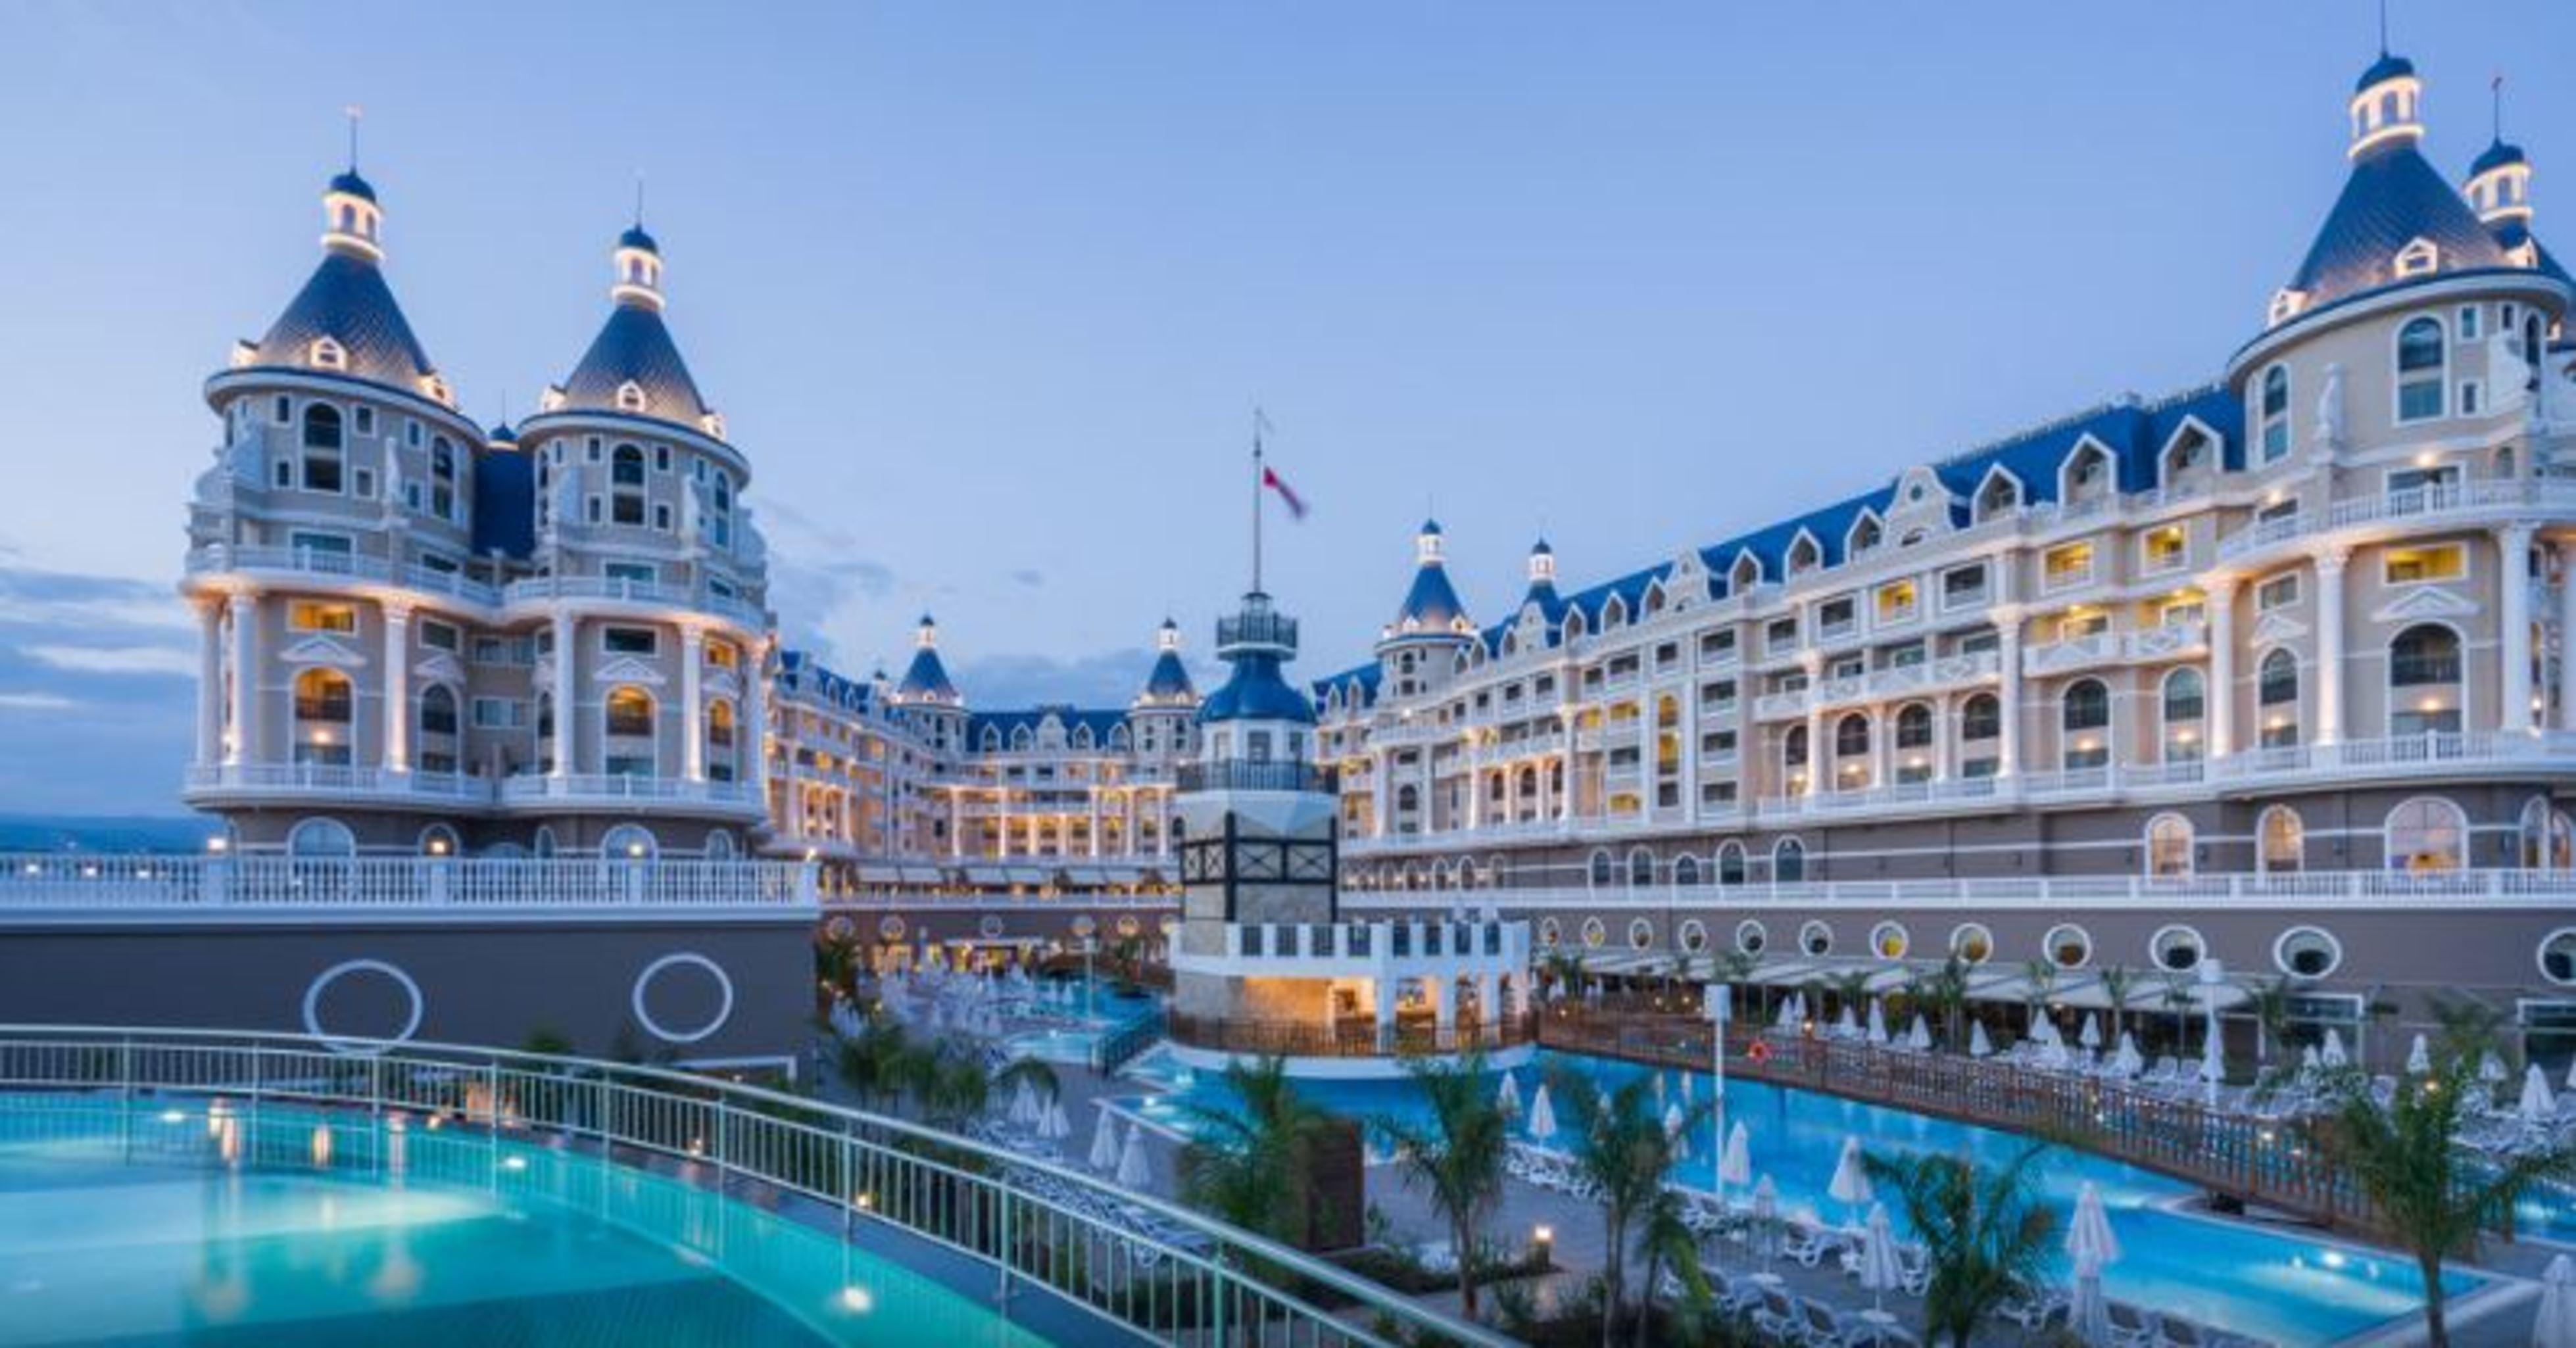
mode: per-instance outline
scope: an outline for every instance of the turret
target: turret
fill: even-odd
[[[1445,571],[1444,537],[1437,520],[1426,520],[1416,536],[1417,568],[1395,619],[1383,629],[1379,645],[1382,651],[1391,645],[1416,641],[1455,643],[1472,637],[1475,629]]]
[[[2384,52],[2361,76],[2348,106],[2352,134],[2347,154],[2354,159],[2397,146],[2414,146],[2424,133],[2420,113],[2422,85],[2409,59]]]

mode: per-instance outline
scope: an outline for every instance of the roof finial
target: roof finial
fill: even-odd
[[[639,230],[643,228],[644,215],[645,182],[643,173],[639,170],[634,173],[634,226]]]
[[[2388,0],[2378,0],[2378,21],[2379,53],[2384,59],[2389,53],[2388,22]]]
[[[344,106],[344,113],[347,123],[348,151],[348,170],[352,175],[358,172],[359,158],[358,154],[359,126],[363,113],[361,105],[353,103]]]
[[[2492,137],[2495,142],[2501,143],[2501,114],[2502,92],[2505,81],[2504,74],[2499,69],[2491,78],[2492,125]]]

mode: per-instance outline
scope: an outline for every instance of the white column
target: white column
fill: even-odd
[[[1482,820],[1482,805],[1487,770],[1476,761],[1475,752],[1471,747],[1464,756],[1467,766],[1465,774],[1465,810],[1464,827],[1471,832],[1480,827]]]
[[[381,606],[384,675],[383,688],[381,763],[388,771],[409,772],[409,697],[408,692],[410,609],[389,602]]]
[[[759,784],[765,796],[769,762],[768,739],[769,725],[767,653],[767,641],[765,637],[746,644],[742,654],[744,701],[740,723],[748,738],[746,748],[750,757],[749,780]]]
[[[706,778],[703,690],[704,631],[693,624],[682,626],[682,683],[684,755],[684,772],[687,781],[700,782]]]
[[[2528,525],[2514,525],[2499,531],[2501,601],[2499,606],[2501,627],[2499,647],[2503,662],[2500,730],[2527,732],[2535,726],[2532,708],[2530,582],[2529,554],[2534,530]]]
[[[579,738],[578,729],[579,717],[575,694],[575,668],[578,658],[579,620],[568,612],[558,612],[553,619],[554,688],[553,693],[555,738],[552,776],[560,779],[571,776]]]
[[[1553,818],[1570,821],[1574,816],[1579,793],[1577,775],[1577,720],[1570,702],[1561,705],[1559,717],[1564,733],[1561,756],[1562,785]],[[1563,681],[1573,677],[1572,668],[1568,667],[1559,671],[1560,687],[1571,687]],[[1546,788],[1545,775],[1542,771],[1542,791]]]
[[[2346,656],[2344,634],[2344,575],[2350,549],[2334,548],[2319,554],[2315,560],[2318,588],[2317,715],[2318,725],[2313,741],[2319,745],[2339,744],[2343,736],[2343,691]]]
[[[1651,819],[1657,807],[1656,788],[1658,773],[1654,696],[1641,685],[1638,700],[1638,757],[1637,786],[1639,819]]]
[[[258,620],[256,600],[248,594],[236,593],[230,596],[226,604],[231,640],[231,740],[226,753],[226,761],[238,765],[252,761],[257,740],[254,718],[254,692],[258,679],[256,643]]]
[[[1952,774],[1953,738],[1956,730],[1952,720],[1953,706],[1950,694],[1941,693],[1933,701],[1934,723],[1932,778],[1934,782],[1947,782]]]
[[[2003,610],[1996,615],[2000,638],[1999,654],[2001,721],[1997,776],[2008,777],[2018,773],[2020,757],[2022,666],[2020,615],[2017,610]]]
[[[1097,858],[1102,854],[1101,837],[1103,814],[1100,789],[1095,785],[1088,792],[1088,820],[1087,853],[1091,858]]]
[[[951,858],[962,859],[964,854],[965,823],[964,808],[964,792],[960,789],[951,787],[950,791],[951,837]]]
[[[1692,676],[1681,692],[1676,733],[1680,736],[1679,757],[1681,805],[1684,819],[1693,824],[1698,822],[1700,811],[1700,795],[1698,771],[1700,687],[1693,661]]]
[[[1811,651],[1805,661],[1807,680],[1806,694],[1808,706],[1805,722],[1807,757],[1807,782],[1802,794],[1810,798],[1820,796],[1826,788],[1830,758],[1825,740],[1824,717],[1821,695],[1822,669],[1821,658]]]
[[[1391,829],[1393,788],[1392,777],[1392,755],[1380,749],[1373,755],[1372,789],[1372,837],[1386,837]]]
[[[1895,718],[1891,708],[1884,703],[1870,708],[1872,735],[1871,788],[1883,788],[1894,784],[1897,763],[1895,745]]]
[[[2236,627],[2233,608],[2237,577],[2222,572],[2210,578],[2206,602],[2210,650],[2208,674],[2205,757],[2213,761],[2225,758],[2234,751],[2233,736],[2236,702]]]
[[[223,603],[215,599],[200,599],[195,605],[200,624],[200,657],[195,764],[201,768],[218,765],[223,759]]]
[[[2561,585],[2560,644],[2560,729],[2576,731],[2576,540],[2562,540],[2559,545]]]
[[[1155,855],[1159,858],[1168,858],[1171,853],[1171,834],[1172,826],[1171,793],[1167,790],[1154,792],[1157,823]]]

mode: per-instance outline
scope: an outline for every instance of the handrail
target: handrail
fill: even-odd
[[[463,1045],[159,1027],[0,1025],[0,1091],[37,1088],[163,1092],[343,1105],[370,1111],[423,1110],[498,1130],[539,1130],[716,1166],[727,1179],[747,1178],[819,1201],[839,1211],[845,1233],[863,1219],[883,1222],[992,1266],[1006,1298],[1017,1284],[1033,1285],[1156,1342],[1203,1330],[1211,1343],[1288,1341],[1325,1347],[1392,1348],[1408,1343],[1510,1348],[1509,1341],[1302,1253],[1159,1198],[1063,1166],[902,1119],[675,1070]],[[1313,1304],[1308,1288],[1347,1298],[1397,1329],[1391,1336]]]
[[[735,859],[585,857],[517,858],[364,855],[335,857],[274,854],[171,855],[64,853],[0,853],[0,910],[177,910],[271,908],[296,910],[453,908],[462,909],[815,909],[818,868],[808,863]]]
[[[1175,1015],[1168,1016],[1167,1037],[1181,1046],[1235,1054],[1341,1058],[1463,1053],[1479,1048],[1515,1047],[1536,1041],[1538,1030],[1533,1014],[1441,1026],[1415,1024],[1381,1027],[1364,1020],[1326,1026],[1306,1022]]]

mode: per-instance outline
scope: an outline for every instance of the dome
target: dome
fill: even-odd
[[[2354,87],[2357,94],[2388,80],[2414,76],[2416,72],[2410,60],[2402,56],[2382,52],[2378,59],[2364,71]]]
[[[1241,720],[1282,721],[1310,725],[1316,720],[1311,699],[1285,682],[1277,656],[1261,653],[1238,656],[1228,681],[1202,704],[1196,718],[1202,724]]]
[[[518,443],[517,432],[505,421],[494,424],[487,433],[487,443],[496,447],[503,446],[514,446]]]
[[[1177,624],[1167,617],[1158,632],[1158,654],[1138,699],[1139,703],[1162,703],[1185,702],[1195,700],[1195,690],[1179,652],[1179,630]]]
[[[658,254],[658,246],[653,237],[638,223],[622,232],[618,240],[618,247],[637,249]]]
[[[336,175],[329,181],[328,192],[350,195],[372,203],[378,200],[371,185],[352,168]]]
[[[2525,152],[2518,146],[2499,140],[2495,141],[2471,163],[2470,176],[2477,177],[2497,169],[2528,163]]]

